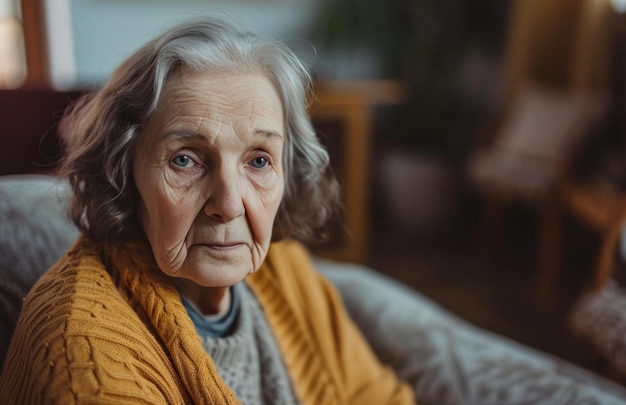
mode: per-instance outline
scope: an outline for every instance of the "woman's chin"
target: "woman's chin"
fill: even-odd
[[[188,279],[199,285],[207,287],[227,287],[238,283],[255,270],[250,250],[246,245],[245,247],[222,249],[203,248],[195,249],[190,249],[185,265],[181,269],[175,276]]]

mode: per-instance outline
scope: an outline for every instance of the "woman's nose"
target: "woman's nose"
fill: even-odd
[[[245,214],[245,209],[241,187],[235,174],[224,172],[213,174],[211,189],[211,192],[204,206],[204,213],[208,216],[224,222],[229,222]]]

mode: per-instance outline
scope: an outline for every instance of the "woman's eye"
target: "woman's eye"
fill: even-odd
[[[173,164],[180,167],[188,167],[193,166],[194,162],[189,156],[183,155],[179,155],[181,156],[176,156],[172,161]]]
[[[250,161],[250,165],[254,167],[255,168],[262,168],[268,165],[268,163],[269,163],[267,159],[263,157],[257,157]]]

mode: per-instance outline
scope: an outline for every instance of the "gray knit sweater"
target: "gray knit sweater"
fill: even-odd
[[[215,322],[214,318],[201,316],[192,306],[185,302],[185,306],[190,314],[203,343],[204,348],[213,360],[220,375],[233,390],[239,400],[245,405],[270,404],[295,404],[299,403],[294,393],[293,388],[275,340],[265,316],[253,292],[243,283],[239,283],[232,289],[234,308],[234,321],[227,334],[221,337],[213,337],[207,330],[207,322]]]

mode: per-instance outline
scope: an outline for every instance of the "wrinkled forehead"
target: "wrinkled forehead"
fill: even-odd
[[[166,82],[156,109],[142,128],[141,143],[158,141],[153,137],[166,129],[181,128],[187,131],[193,131],[195,125],[199,125],[197,129],[213,131],[215,127],[236,125],[238,130],[243,131],[277,133],[282,140],[286,139],[285,117],[282,100],[272,82],[261,73],[243,73],[192,71],[183,71],[174,75]]]
[[[176,69],[166,80],[161,91],[152,116],[165,114],[174,107],[179,107],[186,102],[186,108],[193,108],[195,103],[200,103],[209,99],[214,99],[218,102],[231,103],[245,105],[247,101],[257,101],[261,98],[272,101],[275,106],[280,109],[283,121],[285,120],[285,106],[280,89],[270,77],[262,71],[250,69],[243,69],[239,71],[222,70],[206,70]],[[243,113],[239,109],[232,113]]]

